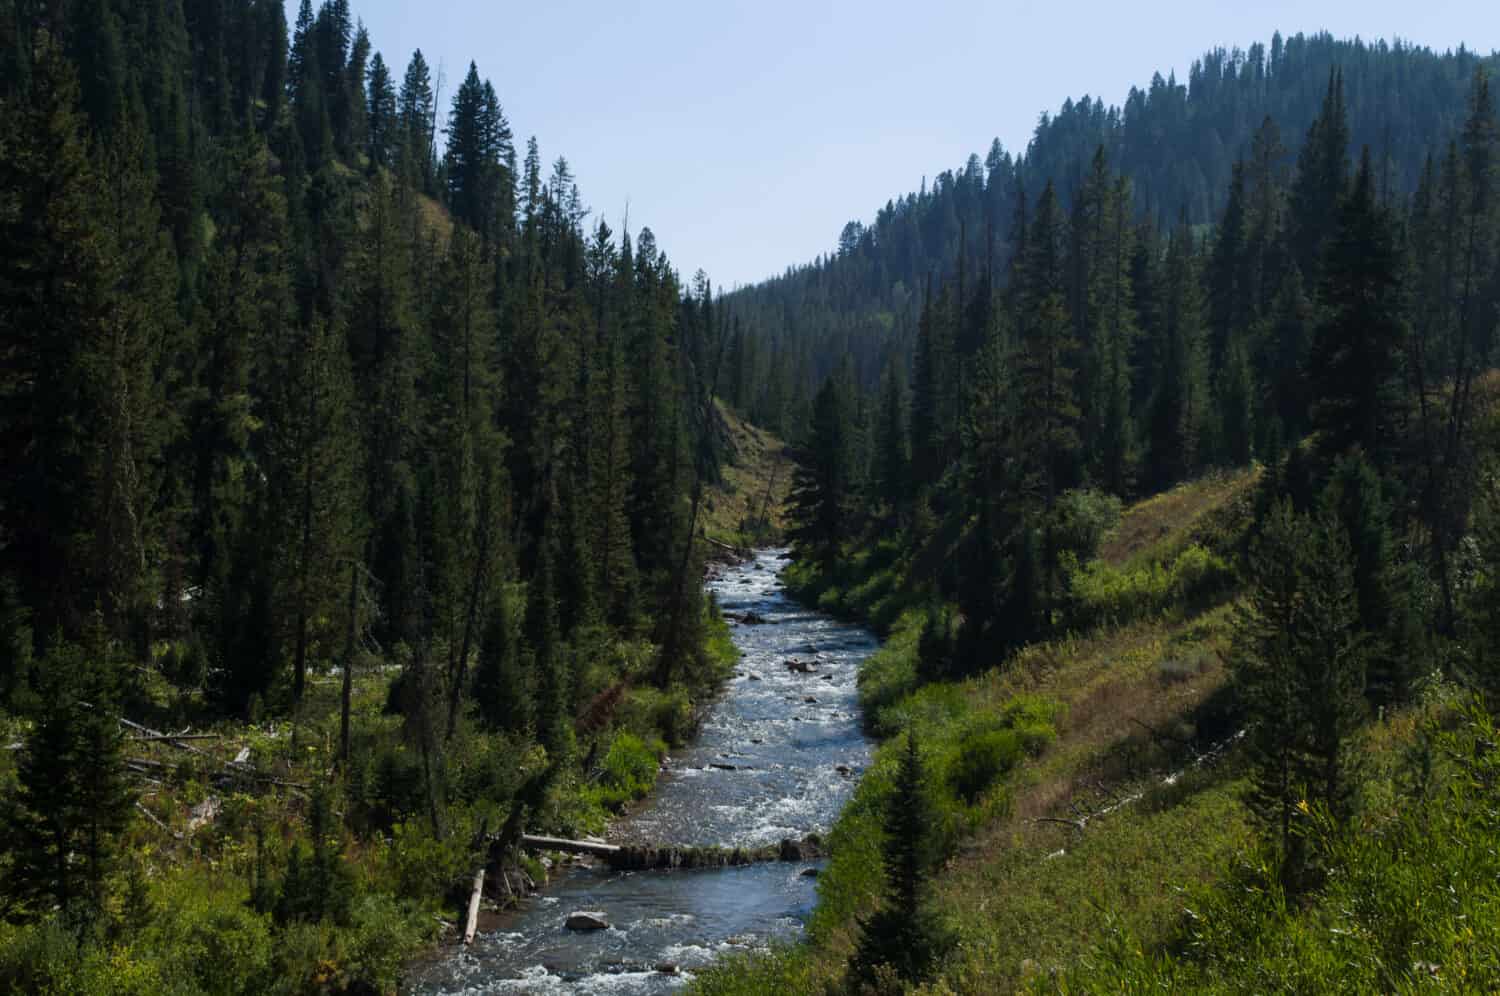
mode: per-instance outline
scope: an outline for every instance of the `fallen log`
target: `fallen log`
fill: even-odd
[[[621,846],[593,841],[584,841],[535,835],[522,834],[519,843],[521,847],[533,850],[555,851],[563,853],[579,854],[610,859],[621,851]]]
[[[155,825],[161,830],[178,840],[183,840],[183,835],[179,832],[173,830],[157,817],[137,800],[134,805],[137,810],[144,815]]]
[[[160,732],[122,717],[118,717],[119,724],[144,735],[143,739],[164,742],[180,749],[208,757],[207,753],[182,741],[186,738],[187,731],[173,735]]]
[[[475,875],[469,903],[466,924],[463,939],[465,945],[471,944],[476,934],[480,904],[485,876],[485,869],[481,866]]]

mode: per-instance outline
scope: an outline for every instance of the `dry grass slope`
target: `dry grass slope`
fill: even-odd
[[[776,541],[782,536],[785,526],[785,501],[790,488],[792,465],[785,443],[773,435],[746,422],[726,405],[716,402],[730,449],[731,461],[723,467],[722,481],[706,493],[704,505],[704,534],[713,540],[735,546],[745,546],[757,542]],[[746,526],[764,517],[769,521],[769,532],[756,536]]]

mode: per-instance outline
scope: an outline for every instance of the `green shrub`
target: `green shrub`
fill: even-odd
[[[658,739],[648,743],[628,732],[620,732],[614,738],[600,765],[599,781],[588,790],[589,798],[606,808],[618,810],[631,801],[642,798],[654,787],[661,758],[666,752],[666,745]]]
[[[250,909],[238,888],[224,889],[225,882],[194,873],[174,883],[174,887],[156,903],[158,913],[135,946],[143,950],[158,952],[195,991],[218,996],[240,996],[258,992],[271,972],[277,946],[269,918]]]
[[[467,835],[462,828],[452,828],[442,841],[434,836],[426,819],[413,817],[394,826],[390,855],[390,870],[397,894],[435,905],[454,883],[472,873],[472,860],[467,847]]]
[[[618,722],[621,727],[642,734],[655,735],[671,746],[682,746],[692,737],[695,721],[693,704],[685,689],[678,687],[665,691],[649,687],[635,687],[628,692],[617,713]]]
[[[1118,567],[1096,560],[1069,572],[1070,599],[1069,622],[1075,629],[1101,625],[1123,625],[1165,612],[1182,612],[1201,607],[1230,588],[1235,577],[1232,565],[1222,557],[1194,544],[1185,548],[1168,564],[1150,562]]]
[[[1106,534],[1118,524],[1122,511],[1122,502],[1118,497],[1102,492],[1087,490],[1074,490],[1063,493],[1056,502],[1054,540],[1059,550],[1071,553],[1079,562],[1087,562],[1095,557]]]
[[[1015,731],[1007,729],[991,729],[973,732],[960,742],[960,747],[951,757],[946,775],[948,784],[952,791],[968,805],[972,805],[1005,774],[1009,772],[1024,756],[1023,744]]]

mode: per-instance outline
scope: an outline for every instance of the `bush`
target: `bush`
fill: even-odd
[[[947,781],[952,791],[968,805],[974,805],[985,792],[1016,765],[1025,754],[1020,738],[1015,731],[1007,729],[988,729],[974,732],[963,739],[958,750],[952,755],[947,772]]]
[[[685,689],[677,686],[668,691],[647,687],[638,687],[630,690],[622,704],[617,717],[621,727],[641,733],[652,733],[673,746],[682,746],[693,735],[695,724],[693,705]]]
[[[653,740],[649,744],[631,733],[621,732],[615,736],[601,764],[598,782],[589,792],[592,800],[607,808],[618,810],[627,803],[643,797],[654,787],[661,757],[666,753],[666,746],[661,740]]]
[[[221,884],[196,876],[184,881],[158,904],[159,916],[149,925],[137,947],[156,952],[183,974],[193,990],[215,996],[235,996],[259,992],[265,980],[271,973],[276,945],[268,918],[249,909],[238,889],[223,889]]]
[[[1222,557],[1194,543],[1184,549],[1168,564],[1150,562],[1121,568],[1099,561],[1094,561],[1071,572],[1069,581],[1071,594],[1070,625],[1079,628],[1101,625],[1122,625],[1168,611],[1184,611],[1199,608],[1231,587],[1235,577],[1232,565]]]
[[[1087,490],[1074,490],[1063,493],[1057,500],[1054,538],[1060,552],[1072,553],[1079,562],[1087,562],[1095,557],[1106,534],[1117,525],[1121,517],[1122,503],[1118,497],[1106,493]]]
[[[1010,701],[1002,711],[1002,721],[1004,725],[1014,731],[1024,751],[1031,756],[1038,755],[1057,738],[1057,733],[1055,725],[1062,711],[1062,704],[1039,696],[1022,694]]]
[[[453,827],[442,841],[434,837],[426,820],[419,817],[413,817],[393,827],[393,840],[390,853],[391,869],[397,894],[426,902],[438,901],[455,882],[472,873],[472,860],[466,843],[469,837],[464,828]]]

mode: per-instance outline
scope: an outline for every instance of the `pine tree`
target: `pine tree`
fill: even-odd
[[[862,934],[851,965],[851,988],[857,991],[861,985],[878,985],[885,972],[893,971],[898,979],[910,983],[920,980],[939,951],[940,940],[930,916],[922,909],[925,881],[932,858],[933,819],[926,791],[924,765],[915,729],[908,731],[891,793],[885,804],[882,852],[885,886],[881,909],[862,924]]]
[[[1231,669],[1237,694],[1252,722],[1247,734],[1247,744],[1254,768],[1248,801],[1253,812],[1272,829],[1286,868],[1291,869],[1300,843],[1293,835],[1293,822],[1301,795],[1296,762],[1299,745],[1306,740],[1306,701],[1302,698],[1297,667],[1297,639],[1304,585],[1302,557],[1310,538],[1310,524],[1284,502],[1274,508],[1251,555],[1249,597],[1236,617]]]
[[[815,561],[826,570],[832,567],[841,554],[844,542],[853,534],[851,518],[855,493],[852,413],[846,385],[840,377],[828,377],[815,398],[812,421],[807,440],[796,455],[798,466],[794,473],[788,513],[792,524],[789,534],[801,557]]]
[[[1232,466],[1246,466],[1250,463],[1255,435],[1254,414],[1256,395],[1248,354],[1242,334],[1233,334],[1226,345],[1217,394],[1223,460]]]
[[[1192,251],[1192,238],[1184,221],[1172,236],[1167,250],[1162,324],[1157,341],[1157,353],[1153,366],[1155,390],[1150,404],[1148,476],[1152,488],[1164,489],[1189,476],[1200,463],[1199,445],[1205,408],[1200,300]]]
[[[110,233],[103,221],[99,178],[85,151],[76,77],[61,52],[44,40],[37,55],[29,94],[0,108],[0,128],[8,138],[0,146],[0,189],[6,192],[0,223],[0,456],[8,472],[0,476],[0,507],[5,513],[5,541],[0,550],[0,575],[11,578],[31,609],[33,632],[45,642],[60,630],[76,638],[101,593],[92,582],[115,575],[111,567],[85,574],[94,532],[120,509],[120,493],[105,497],[103,513],[97,488],[97,442],[107,430],[117,374],[132,376],[141,365],[115,345],[143,348],[135,310],[111,323],[111,282],[127,263],[110,244]],[[125,459],[119,449],[130,436],[128,428],[114,417],[116,465]]]
[[[396,140],[398,169],[403,180],[424,192],[435,193],[435,164],[433,160],[435,109],[430,70],[419,48],[414,53],[405,72],[398,99]]]
[[[1338,213],[1348,187],[1350,137],[1345,104],[1342,71],[1331,70],[1320,113],[1309,129],[1298,157],[1296,176],[1289,194],[1290,244],[1294,262],[1313,287],[1321,287],[1321,271],[1326,245],[1334,236],[1338,223]]]
[[[396,150],[400,147],[396,92],[390,71],[380,53],[376,52],[371,59],[368,77],[368,96],[366,118],[369,157],[373,167],[391,168],[395,163]]]
[[[54,904],[66,922],[84,928],[104,913],[108,880],[117,858],[120,836],[129,824],[134,798],[125,780],[122,731],[117,718],[121,667],[100,626],[93,627],[85,645],[66,643],[54,647],[38,671],[42,680],[34,728],[18,764],[18,792],[4,807],[4,839],[11,853],[9,890],[26,905],[22,907],[31,917],[44,917]]]
[[[1274,830],[1282,859],[1283,882],[1294,887],[1303,871],[1303,845],[1294,825],[1299,808],[1318,804],[1336,818],[1348,817],[1353,787],[1349,740],[1361,717],[1365,669],[1350,551],[1343,527],[1336,521],[1300,515],[1284,500],[1271,510],[1251,557],[1249,598],[1237,616],[1230,671],[1250,721],[1248,740],[1254,771],[1249,802],[1256,815]]]
[[[874,465],[872,469],[873,492],[898,524],[907,518],[909,505],[911,456],[908,430],[906,392],[900,367],[893,363],[888,365],[882,380],[874,437]]]
[[[1328,304],[1327,318],[1317,328],[1310,359],[1310,380],[1314,395],[1313,420],[1320,433],[1320,446],[1326,454],[1341,454],[1357,446],[1380,467],[1391,467],[1395,458],[1392,441],[1398,430],[1398,408],[1402,393],[1399,380],[1406,331],[1401,316],[1401,285],[1392,225],[1375,199],[1375,182],[1366,148],[1352,192],[1339,211],[1337,227],[1322,263],[1323,298]]]
[[[1360,453],[1341,458],[1335,465],[1321,500],[1324,515],[1341,523],[1350,544],[1360,630],[1364,633],[1369,667],[1368,693],[1373,701],[1383,704],[1403,702],[1411,690],[1417,625],[1413,616],[1409,572],[1398,553],[1391,529],[1391,503],[1372,463]]]
[[[321,644],[330,658],[345,628],[333,622],[340,617],[348,562],[356,560],[363,545],[363,526],[357,511],[361,459],[353,398],[353,386],[343,328],[317,316],[308,328],[288,327],[263,365],[277,386],[263,415],[268,431],[263,445],[268,483],[267,500],[279,517],[274,534],[283,557],[278,566],[278,598],[291,628],[293,701],[301,702],[310,661]]]

